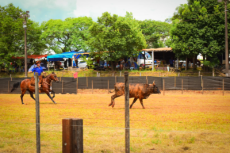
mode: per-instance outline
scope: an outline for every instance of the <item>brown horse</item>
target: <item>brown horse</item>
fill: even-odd
[[[56,104],[56,102],[52,99],[55,97],[55,93],[54,91],[50,89],[50,86],[51,80],[55,80],[53,81],[57,82],[59,81],[55,73],[51,73],[53,74],[50,74],[44,78],[43,79],[42,85],[40,90],[39,88],[39,93],[46,93],[50,99],[51,99],[54,104]],[[12,89],[11,92],[14,91],[20,84],[21,91],[21,100],[22,104],[24,104],[23,101],[23,97],[27,90],[28,91],[29,91],[31,98],[36,99],[33,97],[33,93],[35,93],[35,86],[31,86],[31,81],[30,79],[26,79],[24,80],[20,83],[20,82],[14,84]],[[50,92],[53,93],[53,97],[50,96]]]

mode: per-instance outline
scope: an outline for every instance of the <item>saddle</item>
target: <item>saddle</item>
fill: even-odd
[[[38,84],[42,84],[43,82],[43,76],[41,75],[39,76],[37,77],[39,77],[39,81]],[[32,77],[31,78],[31,86],[35,86],[35,80],[34,76]]]

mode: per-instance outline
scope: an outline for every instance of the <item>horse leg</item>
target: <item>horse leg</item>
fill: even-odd
[[[23,101],[23,97],[26,92],[26,89],[22,89],[21,92],[21,97],[20,95],[22,104],[24,104]]]
[[[32,99],[36,100],[33,95],[33,92],[32,92],[28,90]]]
[[[134,98],[134,99],[131,105],[130,106],[130,110],[135,102],[136,102],[137,98]]]
[[[50,99],[51,99],[54,104],[56,104],[56,103],[50,95],[48,90],[45,92]]]
[[[52,98],[56,97],[55,96],[55,92],[52,90],[49,91],[53,94],[53,97]]]

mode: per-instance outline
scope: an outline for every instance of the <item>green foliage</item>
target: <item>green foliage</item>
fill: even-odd
[[[171,40],[167,42],[171,45],[171,46],[176,54],[180,56],[186,56],[191,57],[200,53],[209,57],[214,57],[219,54],[221,54],[224,50],[225,43],[224,38],[225,27],[224,22],[224,8],[223,3],[218,3],[217,0],[209,0],[205,1],[201,0],[189,0],[187,4],[183,4],[179,6],[176,10],[172,19],[173,21],[173,25],[171,29]]]
[[[148,45],[147,48],[154,48],[165,47],[166,43],[165,45],[164,42],[161,40],[165,40],[169,35],[169,33],[171,26],[172,25],[166,22],[157,21],[151,20],[145,20],[143,21],[139,21],[140,26],[142,30],[142,32],[145,37],[147,45]]]
[[[212,68],[219,64],[220,64],[219,59],[216,57],[212,58],[212,59],[208,61],[209,60],[202,61],[204,66],[207,66]]]
[[[114,14],[113,16],[107,12],[104,12],[100,18],[99,16],[97,23],[93,23],[89,30],[92,37],[91,38],[88,42],[89,44],[92,48],[91,53],[95,55],[95,56],[108,61],[116,61],[124,57],[129,57],[133,55],[137,55],[139,50],[140,50],[146,47],[146,42],[144,37],[141,31],[140,27],[138,23],[133,17],[131,13],[127,13],[125,17],[122,17]]]
[[[87,63],[87,64],[90,68],[94,68],[94,66],[93,62],[94,62],[89,56],[88,58],[85,56],[81,56],[81,58],[79,58]]]
[[[56,52],[60,52],[60,50],[63,52],[74,50],[77,51],[82,50],[86,51],[90,48],[89,47],[86,43],[86,42],[90,37],[88,30],[89,26],[91,26],[93,22],[91,17],[79,17],[77,18],[67,18],[63,21],[59,19],[55,20],[52,19],[46,22],[43,22],[41,26],[43,30],[42,37],[43,40],[48,44],[49,48],[55,51]]]
[[[26,13],[23,11],[17,7],[17,8],[12,4],[8,4],[10,5],[4,6],[5,7],[0,6],[0,65],[4,63],[6,64],[6,68],[7,66],[8,68],[9,62],[13,61],[12,56],[19,57],[23,57],[24,55],[24,37],[23,20],[24,19],[20,18],[20,13]],[[46,45],[40,40],[41,31],[38,24],[28,19],[27,22],[27,48],[28,54],[39,54],[42,50],[46,48]],[[18,61],[18,64],[20,64],[20,61]]]

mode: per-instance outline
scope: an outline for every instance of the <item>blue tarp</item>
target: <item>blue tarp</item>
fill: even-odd
[[[61,54],[59,54],[51,55],[47,56],[47,61],[59,61],[64,59],[62,58],[72,58],[72,57],[74,54],[85,53],[83,52],[69,51],[71,52],[65,52]]]
[[[78,59],[82,56],[90,57],[89,56],[89,54],[83,54],[79,53],[76,55],[73,56],[76,57]]]
[[[71,51],[69,52],[65,52],[61,54],[59,54],[51,55],[47,56],[47,61],[59,61],[64,59],[62,58],[72,58],[74,54],[81,54],[77,56],[78,59],[81,55],[82,54],[86,52],[81,52]]]
[[[144,59],[144,57],[142,53],[139,53],[138,58],[139,59]],[[148,58],[151,58],[151,55],[147,52],[145,52],[145,56]]]

